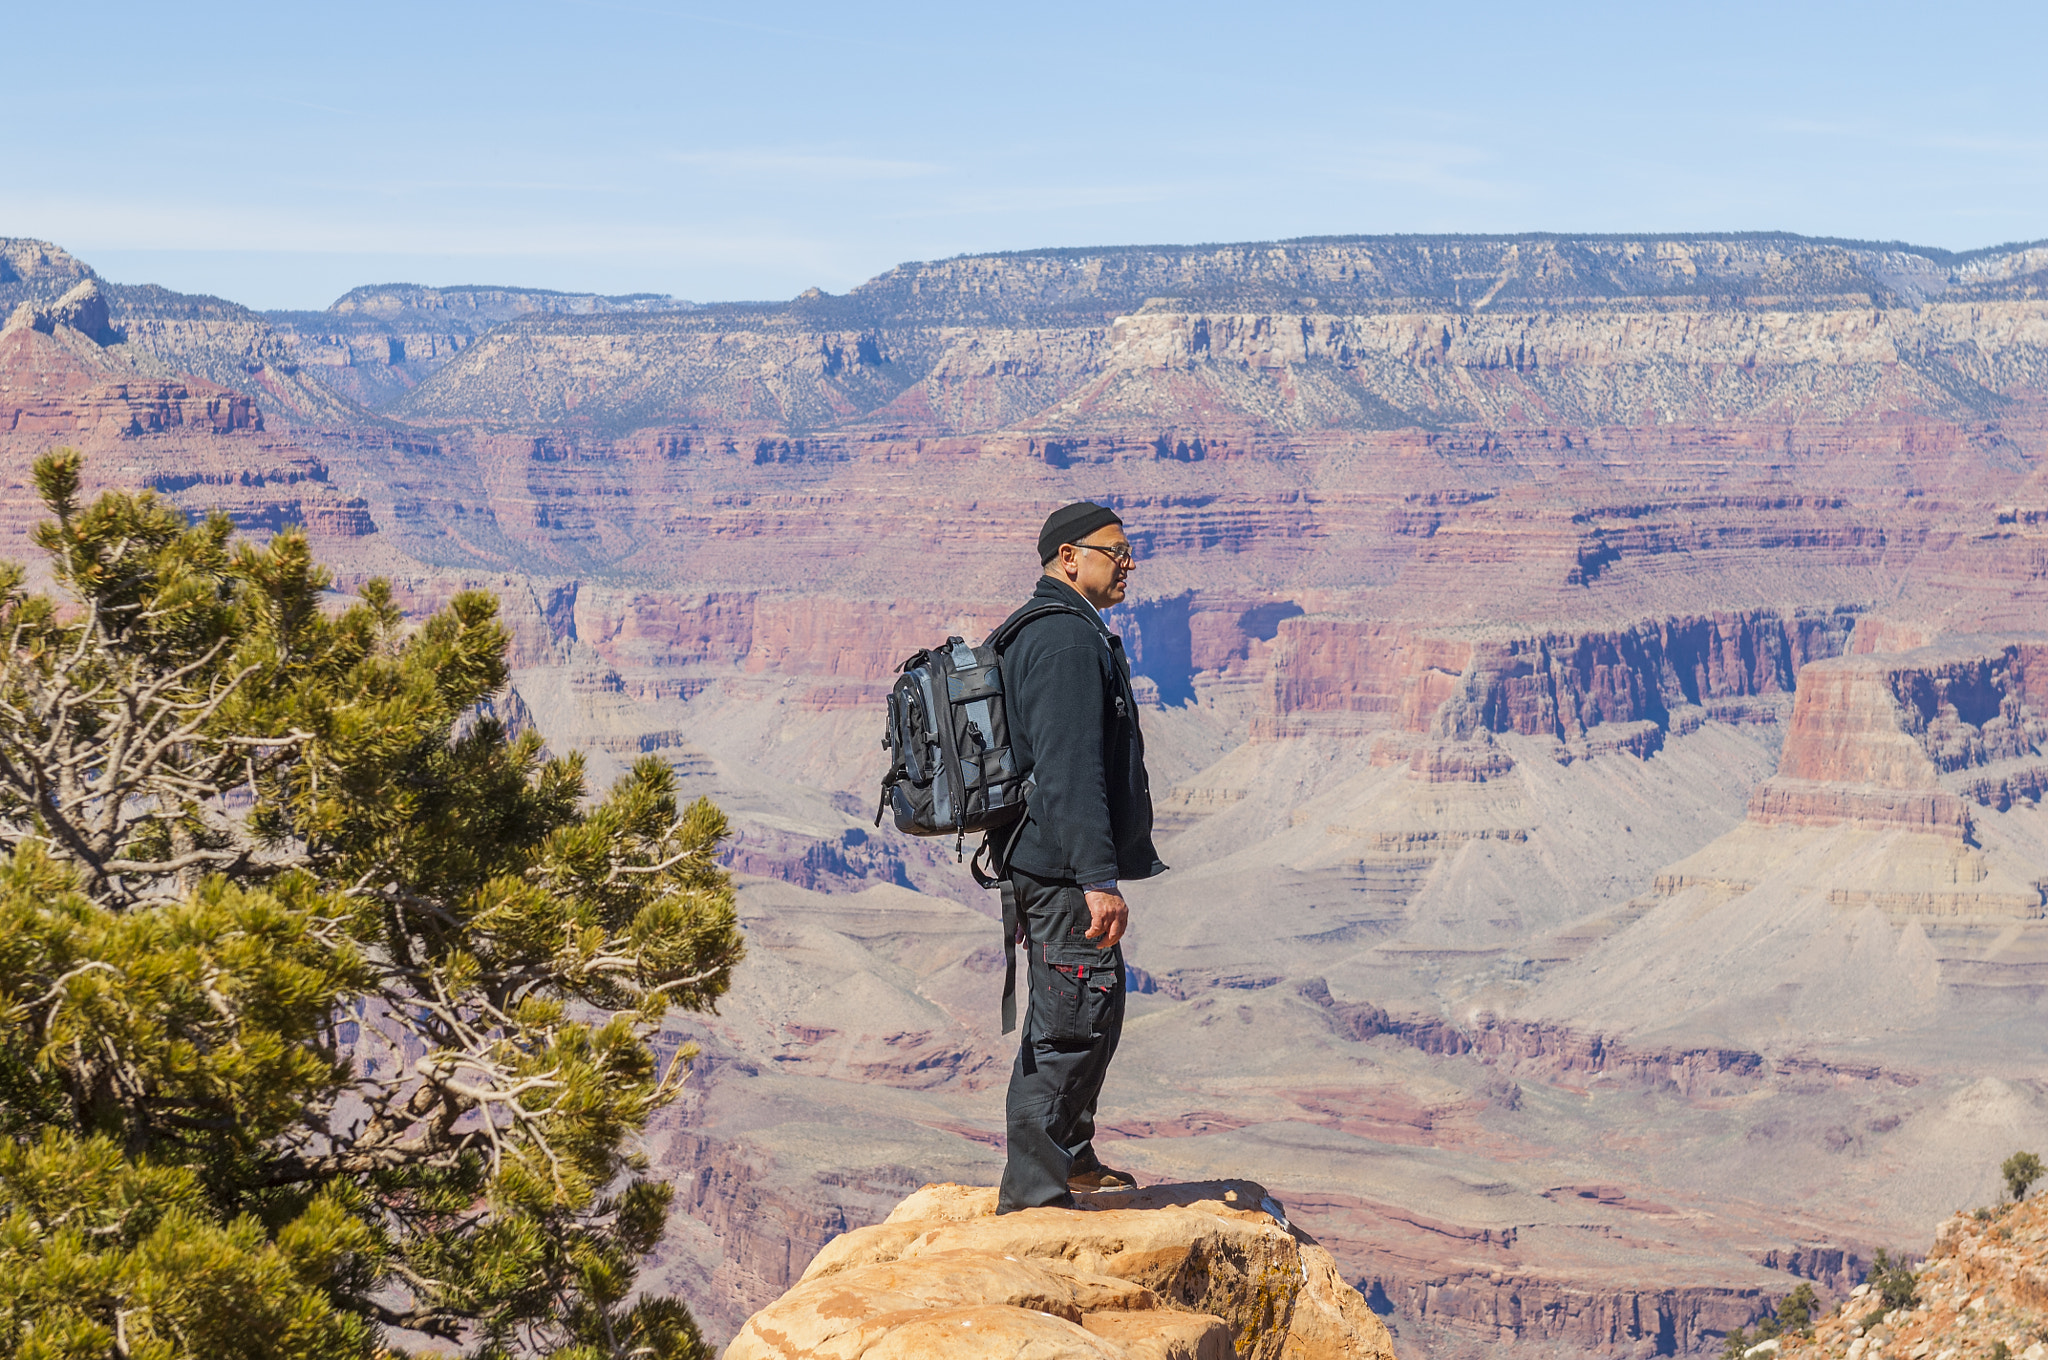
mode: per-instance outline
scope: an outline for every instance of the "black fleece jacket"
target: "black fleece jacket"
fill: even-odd
[[[1071,609],[1027,623],[1003,653],[1002,671],[1011,744],[1032,778],[1025,819],[1009,856],[1012,865],[1040,878],[1086,883],[1151,877],[1163,871],[1151,838],[1153,816],[1137,709],[1121,644],[1084,597],[1063,582],[1042,575],[1026,608],[1050,600]]]

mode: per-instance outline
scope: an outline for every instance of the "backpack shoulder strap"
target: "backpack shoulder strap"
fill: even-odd
[[[1055,614],[1070,614],[1076,617],[1085,617],[1082,612],[1062,603],[1046,601],[1024,605],[994,630],[985,641],[984,646],[1000,650],[1010,644],[1026,625],[1040,618]]]

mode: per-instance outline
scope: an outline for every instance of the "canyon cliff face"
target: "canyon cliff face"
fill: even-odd
[[[364,287],[320,313],[274,313],[104,279],[50,243],[0,240],[0,539],[18,556],[37,516],[26,469],[53,444],[82,447],[96,485],[142,487],[260,534],[304,523],[345,589],[382,574],[415,611],[476,585],[499,595],[515,646],[511,717],[586,755],[597,784],[646,753],[730,811],[751,957],[721,1015],[674,1018],[663,1043],[704,1048],[689,1097],[650,1132],[649,1153],[676,1178],[678,1215],[655,1267],[722,1339],[801,1278],[815,1253],[933,1179],[990,1184],[1001,1159],[1000,954],[988,902],[945,846],[875,826],[876,697],[911,650],[992,627],[1031,586],[1030,536],[1047,509],[1083,496],[1116,505],[1141,553],[1130,601],[1110,615],[1135,661],[1168,877],[1133,887],[1131,1021],[1103,1109],[1104,1145],[1150,1182],[1257,1178],[1302,1212],[1407,1355],[1700,1353],[1801,1279],[1839,1294],[1870,1256],[1971,1195],[2048,1110],[2032,1064],[2042,1042],[2048,696],[2048,252],[2036,246],[1960,255],[1776,236],[1588,238],[1332,239],[1220,247],[1032,252],[901,266],[846,295],[740,307],[491,288]]]
[[[1696,721],[1708,705],[1732,712],[1729,701],[1789,697],[1801,667],[1817,658],[1841,654],[1858,621],[1853,609],[1790,614],[1764,610],[1699,617],[1666,617],[1616,629],[1555,634],[1434,635],[1418,625],[1392,626],[1372,619],[1300,618],[1279,625],[1270,731],[1342,730],[1341,714],[1358,715],[1361,729],[1383,726],[1378,715],[1398,715],[1395,730],[1458,739],[1508,732],[1582,743],[1597,728],[1646,723],[1667,731],[1677,713]]]
[[[1690,1027],[1754,1049],[1783,1027],[1878,1054],[1887,1036],[1967,1031],[1995,1016],[2030,1017],[2048,974],[2048,830],[2040,795],[2048,785],[2048,703],[2040,682],[2048,635],[1954,638],[1918,650],[1817,660],[1803,669],[1776,774],[1755,788],[1745,822],[1676,864],[1630,907],[1627,927],[1546,978],[1524,1010],[1611,1031],[1668,1028],[1691,1011]],[[1987,1037],[1976,1040],[1981,1052],[2018,1051]]]
[[[198,380],[151,378],[107,356],[89,334],[60,321],[43,325],[45,314],[26,312],[0,331],[0,364],[7,376],[0,390],[0,420],[10,434],[55,441],[81,439],[90,442],[122,437],[183,432],[218,434],[261,429],[261,412],[247,395]]]
[[[1971,803],[1999,813],[2039,799],[2048,782],[2048,681],[2048,653],[2040,637],[1964,639],[1900,655],[1845,658],[1805,673],[1778,771],[1752,798],[1753,820],[1824,826],[1850,821],[1942,831],[1959,839],[1972,840]]]

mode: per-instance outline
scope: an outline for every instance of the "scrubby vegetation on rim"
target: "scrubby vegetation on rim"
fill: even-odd
[[[111,493],[81,504],[79,457],[63,450],[36,464],[56,593],[31,593],[19,565],[0,569],[0,1351],[27,1357],[325,1357],[375,1354],[398,1328],[482,1355],[699,1357],[708,1354],[686,1309],[673,1299],[632,1298],[636,1265],[662,1234],[670,1191],[642,1177],[633,1136],[679,1088],[690,1051],[662,1069],[646,1041],[670,1007],[711,1008],[743,954],[728,880],[713,858],[726,821],[708,801],[678,809],[670,771],[650,758],[590,803],[578,757],[547,758],[538,734],[512,735],[481,706],[505,684],[507,639],[490,596],[466,592],[418,627],[407,627],[382,581],[339,610],[321,607],[329,582],[299,533],[240,543],[221,516],[196,524],[152,496]]]

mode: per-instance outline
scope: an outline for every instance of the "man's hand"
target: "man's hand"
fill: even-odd
[[[1125,933],[1128,923],[1128,907],[1120,892],[1086,890],[1085,897],[1091,916],[1091,925],[1085,937],[1097,942],[1101,948],[1107,949],[1116,946]]]

